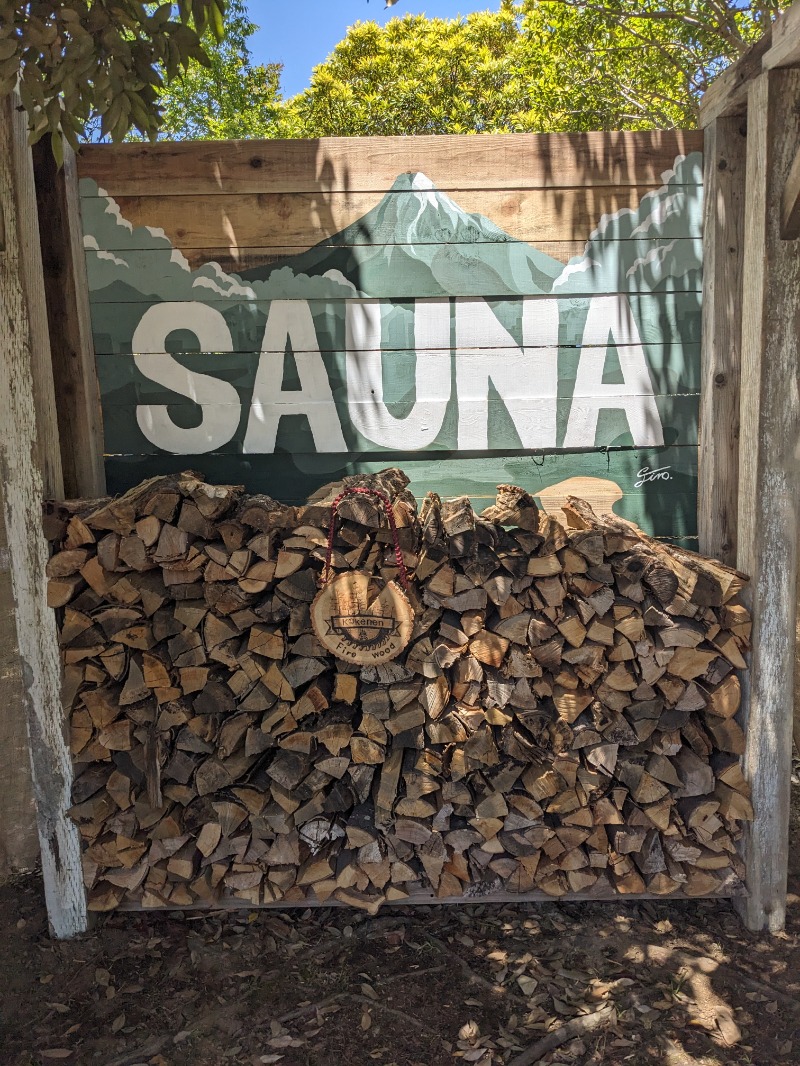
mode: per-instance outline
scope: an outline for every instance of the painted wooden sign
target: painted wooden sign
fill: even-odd
[[[292,503],[344,474],[402,465],[417,493],[470,494],[479,508],[494,497],[497,483],[512,482],[557,507],[560,482],[589,477],[597,498],[658,535],[687,538],[695,534],[701,282],[701,163],[699,134],[641,133],[102,146],[85,150],[81,163],[82,212],[97,362],[101,386],[110,489],[118,492],[150,474],[194,467],[213,480],[240,483]]]

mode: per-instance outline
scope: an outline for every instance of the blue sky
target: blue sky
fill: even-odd
[[[401,0],[389,10],[384,9],[384,0],[270,0],[248,0],[248,10],[252,19],[261,29],[250,41],[255,62],[282,62],[284,66],[282,85],[285,96],[293,95],[308,86],[312,68],[322,62],[346,33],[347,28],[355,22],[373,20],[383,25],[391,18],[411,13],[450,18],[475,11],[499,8],[499,0]]]

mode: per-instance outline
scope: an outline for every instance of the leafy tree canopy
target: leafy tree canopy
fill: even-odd
[[[253,65],[248,40],[258,28],[248,17],[244,0],[228,0],[222,39],[218,43],[210,32],[201,40],[209,59],[208,66],[194,62],[158,93],[158,104],[161,110],[159,137],[224,139],[268,136],[274,130],[280,107],[280,64]]]
[[[0,99],[18,86],[22,102],[29,116],[30,136],[32,144],[48,132],[62,135],[76,148],[88,122],[99,116],[102,134],[119,141],[133,128],[146,137],[154,137],[159,121],[158,95],[166,82],[192,63],[208,64],[209,60],[199,38],[221,39],[226,0],[183,0],[159,5],[136,0],[0,0]],[[58,152],[60,136],[53,136],[54,150]]]
[[[373,22],[357,22],[324,63],[314,69],[309,89],[286,102],[280,101],[278,64],[254,65],[247,42],[257,27],[248,19],[245,0],[184,0],[160,4],[137,0],[0,0],[0,97],[18,85],[34,142],[47,132],[61,132],[74,147],[88,132],[117,141],[127,136],[154,138],[160,127],[168,137],[207,138],[660,128],[695,124],[698,101],[710,78],[749,47],[788,0],[746,5],[746,0],[501,0],[499,9],[450,20],[410,16],[394,19],[382,27]]]
[[[761,8],[741,6],[740,0],[503,0],[497,12],[481,12],[451,21],[410,15],[381,26],[373,22],[356,23],[326,61],[314,70],[309,89],[288,101],[277,128],[285,136],[664,128],[695,125],[698,100],[711,77],[749,47],[785,0]]]

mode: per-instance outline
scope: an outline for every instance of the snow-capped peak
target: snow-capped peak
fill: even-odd
[[[417,172],[413,174],[411,185],[411,188],[415,191],[423,191],[435,190],[435,185],[423,172]]]

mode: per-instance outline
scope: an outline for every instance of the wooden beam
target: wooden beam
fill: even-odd
[[[44,493],[60,492],[60,461],[57,424],[51,400],[53,391],[32,164],[24,118],[8,97],[0,102],[0,198],[6,221],[6,251],[0,254],[0,411],[0,468],[4,481],[3,505],[28,727],[28,737],[48,915],[54,935],[65,938],[86,930],[87,916],[77,829],[66,814],[71,801],[72,765],[65,738],[61,693],[61,667],[54,612],[47,606],[45,570],[49,550],[42,531],[41,512]]]
[[[742,274],[746,153],[746,132],[741,117],[724,117],[713,120],[705,129],[704,168],[704,273],[702,372],[700,419],[698,523],[701,551],[732,566],[736,559],[739,458],[739,405]]]
[[[763,57],[763,69],[770,69],[790,67],[800,65],[800,4],[796,0],[791,6],[778,15],[772,27],[772,45]]]
[[[163,231],[176,248],[190,250],[194,260],[199,252],[207,261],[234,251],[241,260],[253,249],[264,249],[276,236],[291,256],[356,224],[384,198],[380,193],[327,194],[323,213],[318,212],[319,194],[263,194],[175,195],[175,185],[165,187],[160,196],[115,198],[122,216],[135,227],[152,227],[154,218],[159,220],[157,231],[148,235],[145,229],[140,232],[140,250],[159,248],[163,255]],[[596,188],[558,188],[509,191],[487,190],[442,191],[456,199],[460,210],[500,220],[505,231],[513,238],[540,246],[548,242],[584,241],[602,215],[637,209],[643,197],[653,186],[604,187]],[[410,206],[416,194],[409,190],[394,194],[398,212],[402,217],[404,199]],[[674,237],[692,236],[688,217]],[[361,241],[381,243],[380,230],[360,237]],[[97,203],[83,202],[84,210],[96,216]],[[491,233],[479,237],[480,243],[495,243]],[[426,239],[437,239],[432,232]]]
[[[54,385],[50,357],[49,334],[43,285],[36,196],[32,173],[31,155],[22,113],[15,110],[12,114],[14,135],[8,148],[10,153],[9,160],[16,182],[16,209],[12,216],[10,205],[6,205],[6,260],[17,264],[25,290],[36,307],[36,314],[30,317],[30,331],[32,370],[31,384],[36,414],[38,463],[42,474],[44,491],[48,498],[63,498],[63,480]],[[25,226],[24,239],[15,238],[11,231],[15,224]]]
[[[800,150],[798,150],[790,169],[789,174],[783,192],[781,203],[781,235],[784,240],[792,240],[800,237]]]
[[[780,239],[779,204],[789,170],[800,143],[800,71],[776,70],[759,75],[749,89],[743,306],[739,506],[737,566],[752,576],[749,591],[753,620],[750,671],[742,678],[742,711],[748,733],[743,769],[753,788],[754,821],[744,840],[749,897],[742,907],[749,929],[780,931],[785,922],[791,751],[800,480],[796,453],[800,423],[797,375],[800,310],[800,247]]]
[[[792,6],[780,14],[759,40],[735,62],[715,78],[709,86],[701,100],[699,112],[699,126],[705,127],[718,117],[730,115],[743,115],[747,110],[748,85],[763,70],[796,66],[800,65],[800,0],[796,0]]]
[[[33,156],[39,217],[48,221],[40,229],[41,249],[54,380],[58,389],[57,411],[65,494],[68,498],[97,497],[105,494],[102,412],[92,340],[87,278],[82,236],[75,155],[67,145],[64,150],[64,164],[61,170],[56,167],[48,135],[33,147]]]
[[[663,171],[673,166],[675,157],[701,150],[702,135],[695,130],[529,134],[434,135],[273,140],[137,142],[83,145],[78,156],[78,177],[95,180],[111,197],[159,195],[172,188],[182,195],[215,197],[221,194],[316,194],[319,207],[331,194],[369,192],[383,196],[396,180],[399,170],[422,170],[440,189],[475,190],[517,190],[622,186],[652,187],[660,185]]]
[[[743,115],[747,112],[748,87],[752,80],[760,74],[764,56],[771,46],[772,40],[771,28],[768,28],[763,37],[758,41],[734,63],[723,71],[711,82],[700,103],[699,114],[699,124],[703,129],[718,117],[735,115]]]

